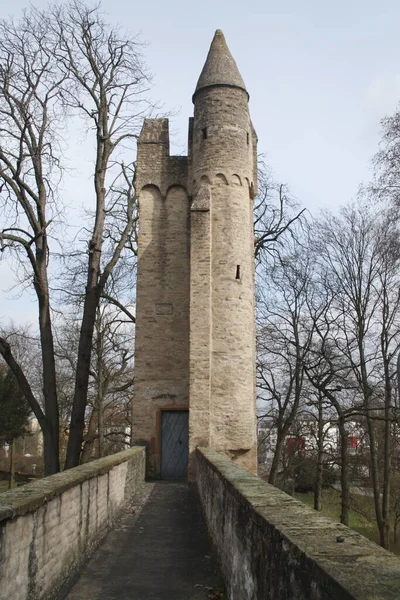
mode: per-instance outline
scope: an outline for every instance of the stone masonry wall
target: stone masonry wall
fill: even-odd
[[[217,179],[212,188],[212,351],[211,384],[211,425],[210,446],[216,450],[226,452],[228,456],[253,472],[257,472],[256,439],[256,420],[254,356],[255,339],[254,322],[254,259],[250,236],[252,229],[252,202],[249,196],[247,187],[233,179],[228,183]]]
[[[211,358],[211,337],[212,317],[211,294],[212,289],[211,280],[211,245],[210,192],[208,184],[204,182],[191,206],[190,288],[190,401],[189,424],[189,479],[195,479],[195,450],[197,446],[210,446],[210,416]]]
[[[253,174],[253,145],[257,142],[253,138],[253,134],[248,107],[248,97],[246,92],[237,88],[221,87],[203,89],[196,95],[194,106],[194,116],[192,138],[190,178],[198,183],[203,175],[209,177],[222,172],[229,181],[233,173],[248,179],[252,184]],[[204,139],[204,130],[206,130],[207,139]]]
[[[143,188],[140,194],[140,225],[138,258],[137,319],[135,357],[135,396],[133,405],[133,427],[136,443],[150,443],[149,472],[160,473],[160,427],[160,409],[180,407],[187,410],[189,402],[189,202],[185,189],[175,186],[170,189],[164,198],[158,188],[152,186]]]
[[[190,176],[193,189],[191,244],[196,244],[191,253],[190,360],[191,367],[190,394],[190,410],[199,413],[192,416],[190,434],[192,447],[209,437],[208,446],[225,453],[228,457],[255,473],[257,468],[255,368],[253,197],[254,151],[257,141],[250,119],[247,92],[237,87],[219,86],[200,89],[195,95],[194,119],[190,131]],[[196,256],[202,252],[205,261],[209,247],[211,256],[210,268]],[[208,207],[206,200],[206,190],[209,196]],[[207,432],[207,413],[209,418]]]
[[[0,495],[0,600],[49,600],[55,597],[61,586],[72,577],[82,564],[91,550],[106,532],[127,500],[131,499],[144,481],[145,473],[145,448],[137,447],[40,480]]]
[[[400,559],[345,526],[323,517],[313,510],[234,464],[213,450],[202,449],[197,451],[197,484],[210,535],[218,557],[229,600],[394,600],[400,598]]]
[[[146,119],[138,142],[137,174],[140,214],[138,247],[137,316],[135,347],[135,394],[132,407],[134,442],[148,445],[148,473],[159,476],[161,468],[161,411],[175,409],[187,410],[189,403],[189,264],[190,242],[190,215],[189,198],[186,190],[187,176],[187,157],[169,156],[169,135],[167,119]]]

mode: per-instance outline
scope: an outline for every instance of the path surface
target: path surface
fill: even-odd
[[[194,486],[186,483],[159,483],[152,485],[150,496],[137,519],[131,514],[122,519],[94,554],[65,600],[207,600],[210,589],[216,585],[215,563],[196,492]]]

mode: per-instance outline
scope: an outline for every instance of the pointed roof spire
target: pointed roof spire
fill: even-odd
[[[216,31],[209,50],[207,58],[199,78],[193,98],[194,99],[199,90],[208,87],[218,85],[236,87],[240,88],[247,92],[246,88],[235,61],[232,56],[227,45],[222,31],[219,29]]]

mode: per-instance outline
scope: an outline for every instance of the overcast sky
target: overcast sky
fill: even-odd
[[[154,77],[153,97],[163,102],[166,110],[179,109],[179,115],[172,120],[173,153],[186,153],[187,121],[192,112],[191,98],[215,30],[222,29],[250,94],[250,110],[259,139],[259,150],[264,153],[277,179],[287,183],[298,200],[313,212],[324,206],[335,208],[355,195],[360,183],[370,180],[370,161],[379,143],[379,119],[394,111],[400,99],[400,37],[398,33],[400,21],[400,3],[396,0],[338,0],[331,2],[320,0],[240,0],[202,0],[198,3],[178,0],[152,0],[148,2],[129,0],[103,0],[102,5],[110,20],[121,24],[135,34],[139,32],[148,44],[145,50],[147,64]],[[30,313],[24,300],[7,302],[3,299],[1,313],[19,320],[22,306]],[[0,16],[17,15],[27,2],[14,0],[11,4],[3,0],[0,4]],[[0,289],[10,282],[5,268],[0,266]],[[48,3],[38,0],[33,5],[44,7]]]

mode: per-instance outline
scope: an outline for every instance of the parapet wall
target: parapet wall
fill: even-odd
[[[210,535],[219,560],[229,600],[392,600],[400,598],[400,560],[396,557],[347,527],[321,516],[317,512],[270,485],[210,449],[197,449],[197,484]]]
[[[135,447],[130,449],[37,481],[0,495],[0,600],[47,600],[55,597],[61,586],[74,575],[83,563],[91,550],[107,531],[126,502],[133,497],[145,478],[145,451],[143,447]]]

